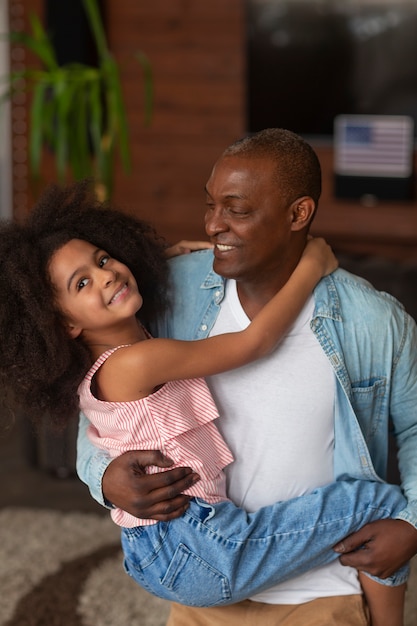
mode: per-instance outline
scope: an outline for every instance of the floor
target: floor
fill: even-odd
[[[38,440],[34,436],[31,429],[25,427],[26,420],[17,417],[13,423],[9,418],[0,427],[0,470],[1,476],[0,507],[14,506],[50,508],[66,511],[99,512],[108,513],[90,497],[87,487],[77,478],[74,471],[75,463],[74,449],[75,445],[75,430],[64,435],[45,435],[44,430]]]

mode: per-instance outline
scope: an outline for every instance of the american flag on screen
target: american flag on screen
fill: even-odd
[[[413,120],[410,116],[343,115],[335,118],[334,137],[335,173],[341,175],[401,177],[408,177],[412,174],[413,160]]]

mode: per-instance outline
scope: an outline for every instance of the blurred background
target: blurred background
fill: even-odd
[[[44,187],[58,179],[57,167],[61,167],[65,182],[81,176],[100,161],[112,183],[103,192],[119,208],[150,221],[170,243],[183,238],[204,238],[203,219],[205,207],[204,187],[214,162],[229,144],[245,134],[273,126],[289,128],[305,137],[317,151],[323,169],[323,192],[312,233],[325,236],[338,255],[342,266],[371,280],[375,286],[397,296],[417,319],[417,231],[415,131],[417,119],[417,2],[409,0],[167,0],[0,0],[0,219],[24,218]],[[16,506],[103,513],[75,476],[76,424],[57,435],[44,423],[35,435],[25,415],[10,415],[2,403],[2,425],[0,429],[1,507]],[[377,118],[383,125],[400,116],[409,121],[410,134],[400,141],[409,168],[401,176],[339,175],[336,166],[335,120],[348,116],[369,116],[360,122],[371,136]],[[87,87],[72,100],[75,91],[59,72],[82,67],[86,76],[97,76],[97,87]],[[74,172],[67,158],[76,139],[84,141],[83,168]],[[391,452],[390,480],[398,480],[394,446]],[[53,108],[54,96],[61,91],[66,94],[57,109]],[[85,134],[77,129],[83,118],[91,125]],[[389,165],[394,158],[385,145],[381,149]],[[72,110],[73,117],[61,122],[61,110]],[[108,128],[114,106],[116,110],[115,126]],[[86,112],[87,91],[94,107]],[[415,608],[406,623],[415,624]],[[42,139],[47,122],[52,124]]]
[[[109,49],[116,62],[125,103],[131,158],[131,173],[127,176],[117,155],[111,165],[114,172],[113,203],[152,221],[160,232],[171,241],[184,237],[203,237],[204,186],[214,161],[228,144],[247,133],[271,126],[286,127],[306,137],[318,151],[323,166],[324,192],[315,230],[323,232],[341,252],[377,253],[387,258],[414,258],[417,235],[414,206],[414,177],[404,198],[390,205],[374,194],[366,194],[355,203],[334,196],[334,119],[340,114],[409,115],[414,122],[417,115],[417,4],[410,0],[217,0],[155,0],[151,3],[129,0],[96,0]],[[16,92],[1,110],[1,215],[26,215],[37,195],[48,182],[56,180],[54,151],[44,145],[40,180],[33,184],[30,160],[31,90]],[[0,0],[0,32],[29,32],[31,15],[37,14],[48,33],[60,65],[78,62],[96,65],[98,56],[82,0]],[[23,42],[1,40],[0,75],[43,66]],[[137,59],[138,52],[145,54],[152,72],[153,103],[151,123],[144,123],[144,71]],[[378,209],[370,212],[367,205],[379,203]]]
[[[129,173],[124,166],[122,154],[116,150],[108,164],[114,180],[110,200],[119,208],[151,221],[169,243],[184,238],[203,238],[204,186],[215,161],[227,145],[245,134],[271,126],[286,127],[306,137],[319,154],[323,171],[323,194],[312,232],[326,237],[336,251],[343,266],[370,279],[379,288],[395,294],[416,318],[417,217],[415,187],[415,129],[408,141],[411,168],[398,195],[375,191],[366,194],[367,176],[359,194],[355,192],[358,177],[347,177],[345,197],[335,189],[335,119],[342,115],[405,116],[414,124],[417,117],[417,3],[407,0],[204,0],[95,0],[0,0],[0,86],[4,95],[0,112],[0,217],[22,219],[29,211],[39,193],[57,178],[56,164],[60,157],[51,137],[41,144],[40,175],[34,180],[31,134],[51,116],[52,86],[36,94],[37,71],[55,74],[57,69],[28,44],[27,34],[33,33],[33,15],[40,21],[59,68],[79,63],[98,69],[110,55],[118,75],[127,126],[127,140],[131,164]],[[36,468],[62,477],[74,474],[75,428],[64,436],[51,436],[46,425],[40,439],[20,426],[19,416],[14,427],[0,434],[1,462],[12,476]],[[16,479],[2,489],[4,503],[32,497],[36,490],[21,486]],[[93,28],[98,22],[103,30],[105,56]],[[9,94],[7,76],[17,77],[17,90]],[[87,17],[86,6],[97,9],[96,23]],[[67,167],[64,180],[70,180],[77,174]],[[89,155],[95,159],[93,136],[89,145]],[[56,135],[62,134],[59,118],[55,118]],[[38,97],[37,115],[33,115],[33,98]],[[105,145],[109,135],[103,134],[100,145]]]

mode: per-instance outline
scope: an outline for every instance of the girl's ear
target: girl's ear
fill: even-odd
[[[299,231],[303,229],[308,226],[312,219],[316,208],[314,200],[310,196],[305,196],[298,199],[293,203],[292,214],[292,231]]]
[[[67,329],[69,334],[71,338],[75,339],[80,336],[80,335],[82,332],[82,328],[73,325],[69,323],[68,322]]]

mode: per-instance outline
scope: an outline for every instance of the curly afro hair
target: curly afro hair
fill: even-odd
[[[61,313],[56,306],[53,287],[49,277],[48,265],[53,254],[70,240],[76,238],[85,240],[102,249],[129,267],[139,286],[144,303],[138,315],[141,322],[146,325],[165,310],[167,303],[167,289],[168,269],[165,256],[166,243],[149,224],[99,203],[94,194],[89,180],[66,187],[52,186],[46,191],[24,223],[4,223],[0,225],[0,288],[2,296],[0,306],[0,381],[4,388],[35,422],[47,415],[56,426],[63,426],[79,412],[77,389],[91,362],[89,352],[80,339],[70,339]]]

